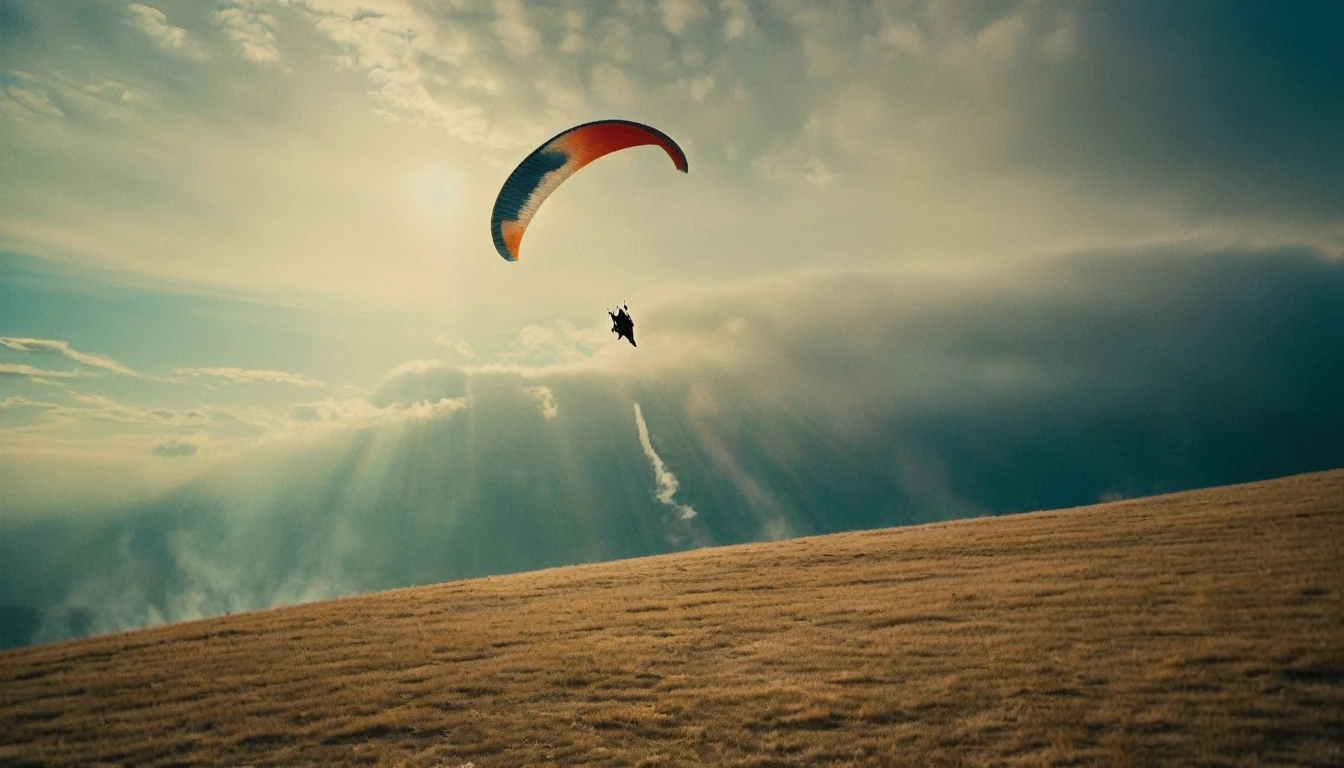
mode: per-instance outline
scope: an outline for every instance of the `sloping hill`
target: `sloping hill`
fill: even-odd
[[[1069,510],[717,549],[425,587],[0,653],[0,765],[338,764],[433,765],[797,765],[1344,765],[1344,470]]]

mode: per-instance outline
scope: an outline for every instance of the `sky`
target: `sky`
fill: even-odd
[[[753,541],[1075,505],[1344,466],[1344,70],[1344,6],[1337,2],[836,1],[188,0],[0,1],[0,644],[21,645],[417,584]],[[533,220],[518,264],[495,255],[487,220],[500,184],[525,154],[565,127],[607,117],[655,125],[686,149],[690,173],[676,173],[661,150],[644,146],[601,159],[562,185]],[[637,321],[638,350],[610,335],[604,309],[627,300]]]

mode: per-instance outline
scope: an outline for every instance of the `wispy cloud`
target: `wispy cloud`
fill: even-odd
[[[562,17],[563,26],[566,31],[565,36],[558,49],[561,53],[575,54],[583,52],[587,46],[584,39],[585,16],[580,9],[570,9],[565,11]]]
[[[814,158],[805,164],[806,171],[804,175],[805,180],[814,185],[823,187],[827,186],[835,179],[835,175],[830,169],[826,162],[818,158]]]
[[[592,70],[590,80],[591,86],[595,93],[607,103],[616,106],[628,106],[634,102],[639,91],[630,79],[621,68],[609,62],[596,63]]]
[[[172,439],[158,444],[151,449],[150,453],[156,456],[168,458],[176,458],[193,456],[198,453],[199,448],[196,444],[186,441],[176,439]]]
[[[0,377],[27,378],[35,380],[51,378],[67,378],[93,375],[87,372],[78,370],[54,370],[40,369],[24,364],[0,363]]]
[[[264,442],[316,437],[337,431],[428,421],[442,418],[467,407],[466,399],[445,397],[432,401],[427,400],[410,403],[397,403],[381,406],[360,398],[342,399],[332,398],[294,405],[290,410],[286,423],[268,433],[264,438]]]
[[[62,118],[66,115],[37,84],[36,78],[25,72],[12,72],[0,72],[0,93],[7,97],[8,102],[0,101],[1,108],[7,103],[14,104],[31,114],[54,118]],[[0,108],[0,114],[5,111]]]
[[[14,351],[37,354],[55,354],[63,356],[72,361],[80,364],[112,373],[134,377],[141,377],[141,375],[122,363],[105,355],[84,352],[74,349],[67,341],[57,340],[11,337],[0,337],[0,345]],[[45,375],[64,376],[80,374],[49,372]]]
[[[47,409],[60,407],[58,403],[43,401],[37,401],[21,396],[12,396],[6,398],[0,399],[0,409],[17,408],[26,407]]]
[[[154,40],[161,49],[194,58],[204,57],[203,51],[199,45],[188,33],[185,29],[170,24],[164,12],[151,6],[136,3],[126,6],[130,16],[129,23],[142,31]]]
[[[523,56],[529,56],[536,50],[538,42],[538,32],[528,23],[527,12],[518,0],[496,0],[495,6],[496,18],[493,26],[496,33],[509,52]]]
[[[712,74],[699,77],[691,78],[682,78],[678,80],[678,86],[686,90],[694,102],[703,102],[713,89],[717,80]]]
[[[468,342],[464,340],[451,340],[445,336],[441,335],[434,338],[434,345],[448,349],[465,359],[474,359],[476,356],[475,352]]]
[[[753,25],[750,11],[747,6],[746,0],[721,0],[721,9],[726,17],[723,32],[725,39],[734,40],[741,38],[749,32]]]
[[[440,128],[450,135],[467,142],[492,147],[513,146],[520,143],[509,132],[487,120],[483,108],[473,99],[446,90],[439,69],[451,67],[456,83],[482,82],[468,56],[480,45],[474,36],[483,33],[466,25],[444,26],[412,5],[396,2],[351,3],[346,0],[307,0],[297,7],[311,18],[318,31],[340,46],[340,53],[332,58],[342,66],[364,72],[372,87],[371,94],[376,100],[375,114],[390,120]],[[517,42],[522,49],[530,49],[536,46],[536,32],[523,21],[521,7],[505,2],[498,9],[494,32]]]
[[[707,11],[695,0],[660,0],[659,5],[664,28],[670,33],[679,37],[685,33],[689,24],[705,16]]]
[[[304,387],[321,387],[326,386],[325,382],[307,377],[301,374],[273,370],[255,369],[245,369],[234,367],[198,367],[194,368],[173,368],[173,373],[183,376],[212,378],[228,383],[281,383]]]
[[[67,391],[67,396],[78,405],[74,407],[64,406],[53,410],[53,415],[71,417],[86,421],[103,421],[133,424],[186,426],[205,426],[211,423],[210,413],[204,408],[176,408],[144,407],[128,405],[106,396]]]
[[[515,351],[500,356],[503,360],[547,363],[568,363],[586,360],[607,340],[605,327],[598,325],[580,327],[563,320],[551,325],[529,325],[520,330]]]
[[[672,509],[680,520],[690,520],[696,516],[695,510],[691,507],[676,501],[675,496],[680,487],[678,479],[667,467],[653,447],[649,432],[639,404],[635,403],[633,407],[640,442],[646,456],[650,461],[654,474],[655,483],[654,496],[656,500]]]
[[[279,28],[279,22],[273,15],[261,9],[256,3],[238,2],[211,13],[211,19],[222,28],[224,34],[238,45],[243,56],[252,62],[265,64],[280,62],[281,55],[275,33]]]

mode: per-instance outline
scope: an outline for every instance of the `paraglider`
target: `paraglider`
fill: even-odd
[[[548,140],[524,158],[506,179],[493,206],[490,224],[492,240],[499,255],[508,262],[518,262],[523,237],[529,224],[543,202],[567,179],[594,160],[620,150],[641,146],[657,146],[665,151],[678,171],[688,173],[688,163],[684,151],[666,134],[650,126],[628,120],[610,119],[587,123],[567,129]],[[618,314],[609,312],[618,338],[627,338],[634,346],[633,325],[627,307],[623,306]]]

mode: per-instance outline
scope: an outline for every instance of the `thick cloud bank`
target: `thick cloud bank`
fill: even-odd
[[[736,542],[1062,506],[1343,466],[1344,296],[1344,265],[1310,252],[1214,253],[1146,252],[1078,256],[973,274],[809,274],[679,298],[641,314],[645,343],[636,353],[611,344],[584,361],[547,367],[418,361],[399,367],[369,397],[370,407],[419,415],[267,445],[170,495],[127,508],[77,510],[66,516],[11,517],[0,540],[0,603],[32,630],[5,643],[40,641],[391,587]],[[668,505],[696,510],[678,521]]]

